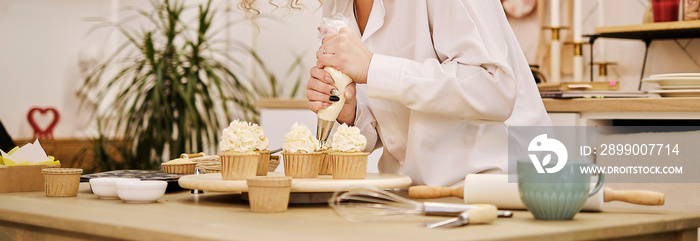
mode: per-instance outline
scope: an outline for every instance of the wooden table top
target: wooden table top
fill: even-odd
[[[93,236],[129,239],[152,240],[331,240],[456,240],[463,239],[524,240],[550,240],[599,239],[692,229],[700,227],[700,214],[663,212],[640,209],[606,209],[601,213],[579,213],[573,221],[536,221],[527,211],[516,211],[513,218],[499,219],[490,225],[476,225],[444,230],[434,230],[421,227],[425,222],[445,219],[441,217],[426,217],[420,216],[370,223],[354,223],[341,219],[326,205],[291,205],[286,213],[266,214],[252,213],[246,202],[240,200],[240,195],[209,192],[195,195],[187,191],[167,194],[154,204],[126,204],[119,200],[101,200],[90,193],[88,183],[82,183],[80,192],[77,197],[45,197],[44,192],[33,192],[0,194],[0,224],[8,222],[39,226],[31,231],[39,231],[45,228],[75,232],[87,232]],[[449,198],[439,200],[445,202],[461,202],[461,199]],[[12,234],[0,232],[0,237],[12,237]]]

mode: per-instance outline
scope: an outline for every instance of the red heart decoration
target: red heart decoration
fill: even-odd
[[[53,131],[60,119],[59,113],[56,109],[51,107],[45,108],[34,107],[28,112],[27,119],[31,126],[34,131],[34,138],[44,138],[53,139]],[[53,116],[53,119],[46,129],[41,129],[34,119],[34,117],[37,112],[42,115],[46,115],[50,112]]]

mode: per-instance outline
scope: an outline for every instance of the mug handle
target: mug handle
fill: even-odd
[[[604,182],[604,174],[602,173],[598,173],[597,176],[599,177],[595,186],[593,190],[590,191],[588,195],[589,197],[592,196],[598,192],[602,187]],[[596,166],[598,165],[592,164],[592,166]]]

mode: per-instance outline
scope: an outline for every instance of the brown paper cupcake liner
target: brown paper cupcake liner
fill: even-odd
[[[332,174],[332,170],[330,162],[330,158],[328,155],[329,152],[325,151],[321,153],[323,153],[323,156],[320,163],[319,170],[319,175],[328,175]]]
[[[306,153],[289,153],[283,152],[283,161],[285,172],[285,176],[289,176],[295,178],[315,178],[318,176],[320,163],[323,156],[322,152]]]
[[[83,170],[79,168],[46,168],[42,170],[44,176],[45,192],[46,196],[53,197],[70,197],[77,196],[79,188],[80,178],[81,174]]]
[[[262,151],[257,151],[255,152],[259,154],[259,159],[256,174],[258,176],[266,176],[268,172],[268,169],[270,165],[270,158],[271,152],[268,150],[264,150]]]
[[[255,177],[258,165],[259,159],[259,154],[254,152],[248,153],[223,153],[219,154],[221,162],[221,171],[223,180],[244,180],[251,177]]]
[[[368,158],[369,153],[360,152],[356,153],[348,153],[334,152],[329,154],[329,156],[332,168],[332,174],[334,179],[363,179],[366,177]]]
[[[176,164],[170,164],[164,163],[162,164],[163,172],[165,173],[169,173],[188,174],[194,174],[196,169],[197,163]]]
[[[292,177],[255,177],[247,179],[249,199],[251,211],[262,213],[273,213],[286,211],[288,206],[292,181]]]

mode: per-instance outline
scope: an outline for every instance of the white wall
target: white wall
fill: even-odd
[[[33,132],[26,119],[27,112],[34,106],[47,107],[55,107],[61,114],[61,120],[54,132],[55,138],[63,138],[93,136],[95,132],[89,121],[91,114],[88,108],[78,109],[81,98],[76,93],[84,77],[79,68],[79,56],[103,59],[114,49],[119,42],[118,37],[105,30],[100,30],[87,35],[91,27],[95,26],[95,22],[86,21],[87,18],[96,17],[115,18],[130,15],[121,10],[125,6],[150,7],[149,2],[140,0],[63,0],[59,1],[41,0],[0,0],[0,87],[3,103],[0,107],[0,120],[14,139],[31,138]],[[308,7],[301,11],[286,11],[282,9],[272,12],[276,20],[262,19],[258,22],[260,28],[259,33],[236,7],[235,1],[219,1],[214,2],[220,18],[217,22],[244,20],[227,31],[229,37],[255,47],[270,68],[284,81],[284,75],[297,54],[304,56],[304,65],[309,67],[315,63],[314,53],[320,41],[316,37],[316,26],[320,20],[320,11],[315,11],[319,5],[315,0],[300,1]],[[50,117],[37,115],[40,125],[47,124]],[[264,0],[260,6],[264,13],[271,11]],[[204,1],[185,1],[190,4]],[[298,97],[304,97],[303,88]],[[250,70],[252,76],[254,71]]]
[[[305,8],[301,10],[274,9],[272,6],[265,4],[266,1],[262,1],[259,5],[262,12],[270,14],[274,16],[274,20],[261,18],[258,22],[260,27],[259,32],[253,35],[253,44],[261,56],[279,77],[283,77],[293,61],[295,56],[303,56],[305,69],[302,71],[305,76],[303,86],[304,87],[307,79],[309,70],[316,63],[315,54],[320,44],[317,28],[321,20],[321,11],[317,0],[303,0],[299,2],[304,4]],[[296,96],[299,98],[305,98],[304,88],[301,93]],[[290,78],[296,78],[296,76],[287,76]],[[291,87],[291,84],[286,86]]]
[[[10,134],[15,138],[31,137],[33,133],[26,119],[27,112],[33,106],[55,106],[61,113],[61,121],[55,131],[55,136],[64,137],[80,135],[78,131],[84,123],[86,117],[77,112],[78,101],[75,96],[75,92],[81,78],[77,63],[79,52],[84,45],[86,32],[93,24],[80,19],[89,16],[109,15],[110,9],[109,1],[70,0],[48,1],[0,0],[0,87],[2,98],[2,105],[0,105],[0,118]]]
[[[147,5],[148,1],[126,0],[0,0],[0,91],[3,100],[0,106],[0,119],[14,138],[31,138],[32,132],[26,120],[26,115],[31,106],[55,106],[62,114],[62,119],[54,133],[57,138],[80,137],[90,133],[86,123],[90,115],[86,112],[78,112],[79,99],[74,95],[82,78],[78,65],[78,56],[82,53],[89,56],[112,46],[104,33],[86,37],[86,33],[93,23],[82,20],[87,17],[102,16],[109,17],[115,6],[131,4]],[[260,32],[250,27],[237,27],[229,32],[231,36],[254,45],[274,71],[282,77],[291,62],[294,53],[303,53],[306,69],[315,63],[314,54],[319,44],[316,33],[321,13],[316,0],[303,0],[306,8],[301,11],[276,10],[273,14],[279,17],[280,21],[260,20]],[[700,40],[666,40],[653,42],[649,57],[647,74],[674,72],[700,72]],[[641,41],[606,40],[608,60],[618,62],[618,66],[611,68],[611,77],[620,80],[625,91],[635,89],[638,83],[645,46]],[[606,25],[640,24],[647,2],[643,0],[606,0]],[[537,27],[531,22],[514,23],[516,33],[524,45],[537,36]],[[584,1],[585,22],[584,33],[591,33],[597,24],[595,1]],[[241,18],[240,12],[231,3],[236,1],[217,1],[220,8],[230,7],[231,18]],[[268,12],[267,1],[260,1],[263,12]],[[525,51],[531,56],[532,47],[526,47]],[[687,55],[679,45],[689,50]],[[570,80],[572,76],[564,76],[564,80]]]

